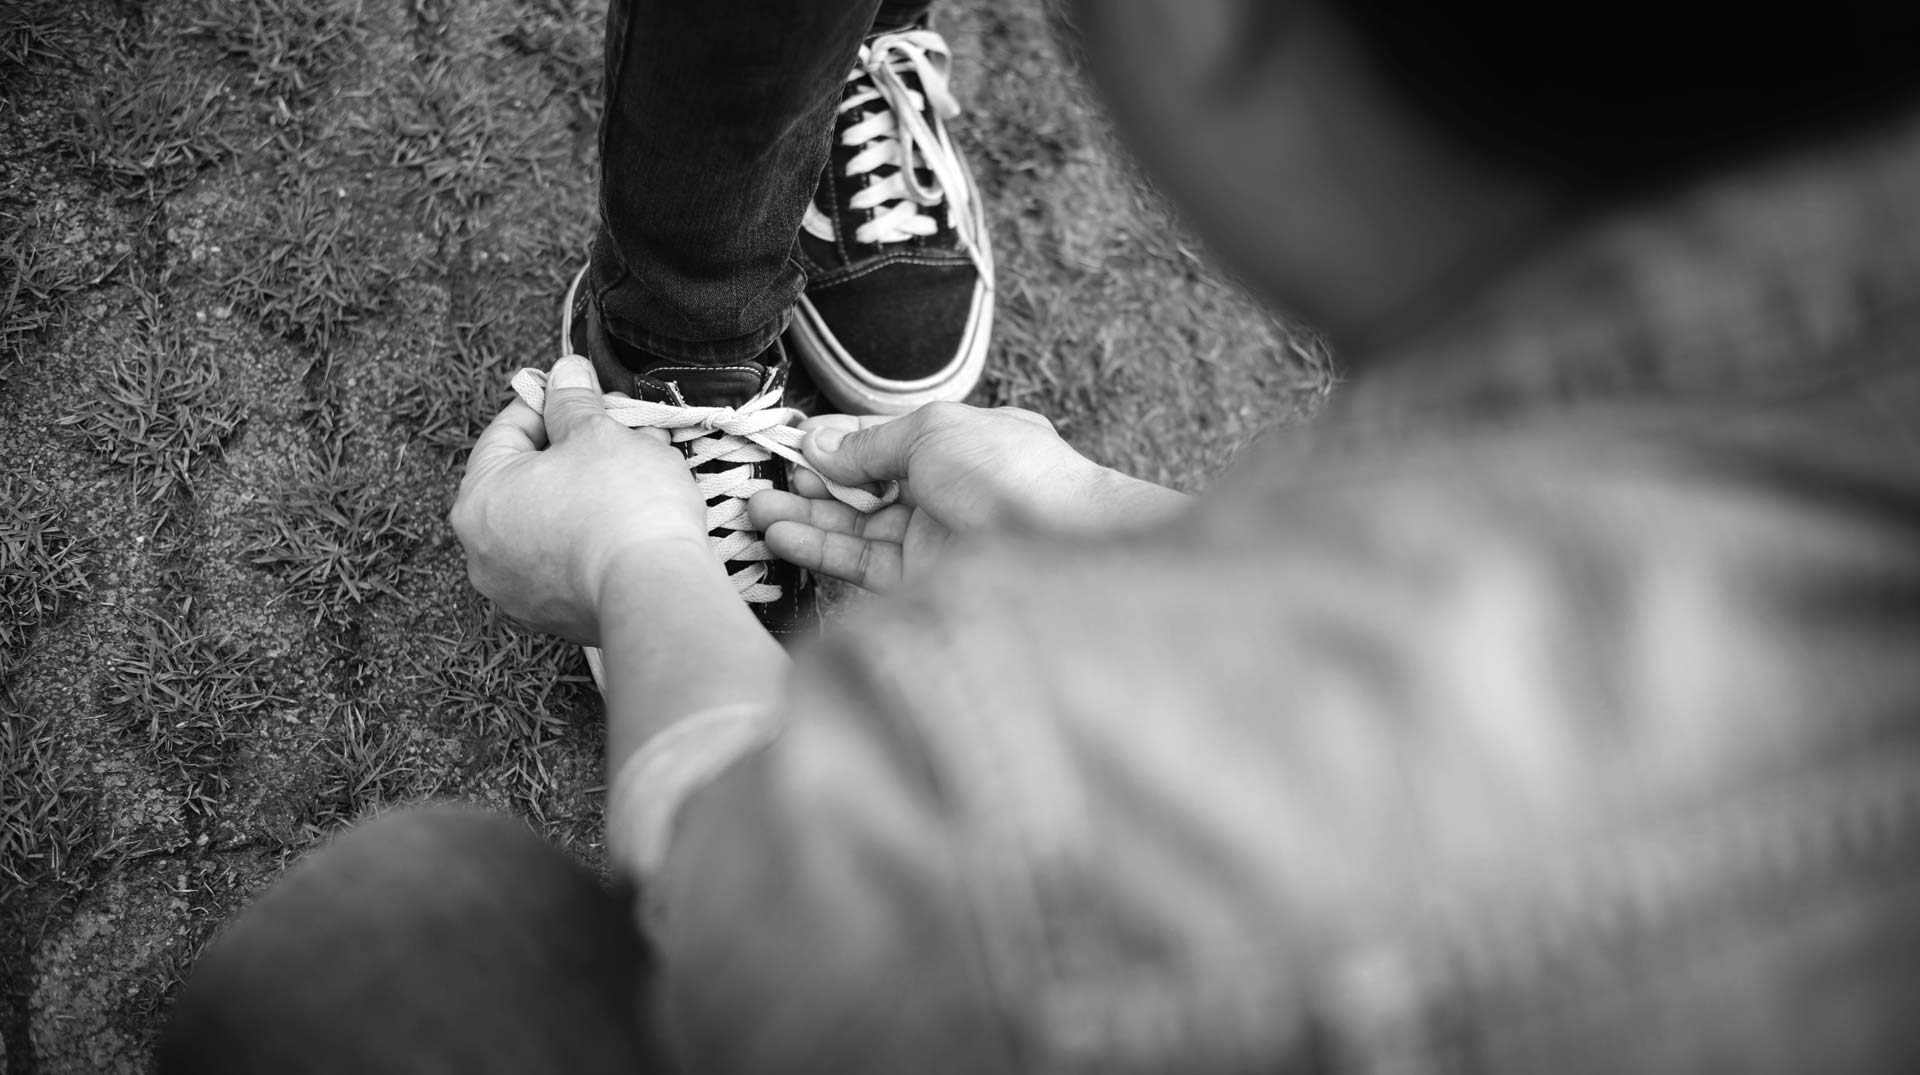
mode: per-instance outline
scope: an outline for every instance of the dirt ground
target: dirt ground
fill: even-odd
[[[599,860],[599,705],[575,650],[500,622],[470,590],[446,516],[472,432],[503,403],[511,371],[548,358],[560,291],[583,254],[593,217],[600,17],[597,0],[9,0],[0,14],[0,759],[0,1075],[139,1072],[183,970],[223,917],[325,835],[373,811],[437,796],[513,810],[591,863]],[[1152,480],[1198,490],[1254,432],[1308,413],[1332,382],[1312,336],[1265,313],[1213,270],[1123,161],[1039,0],[955,0],[936,13],[956,52],[956,88],[968,111],[957,132],[986,192],[999,275],[997,334],[989,374],[973,402],[1038,409],[1088,455]]]

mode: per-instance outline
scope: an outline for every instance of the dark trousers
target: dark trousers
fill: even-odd
[[[826,160],[835,105],[863,38],[874,30],[900,28],[924,16],[932,0],[612,0],[604,54],[606,105],[601,130],[600,228],[592,253],[591,284],[614,334],[653,354],[686,362],[723,363],[753,357],[778,337],[806,281],[792,254],[804,212]]]
[[[293,869],[226,927],[197,962],[173,1010],[158,1056],[162,1075],[237,1073],[396,1075],[637,1075],[674,1070],[645,1012],[651,962],[634,924],[632,901],[609,891],[588,871],[511,818],[461,808],[427,807],[393,813],[350,831]]]

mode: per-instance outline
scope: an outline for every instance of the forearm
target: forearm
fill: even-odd
[[[607,772],[614,773],[647,740],[681,718],[710,709],[743,703],[772,704],[778,697],[789,662],[782,649],[763,628],[710,552],[700,544],[661,552],[612,575],[600,597],[601,644],[606,672]]]

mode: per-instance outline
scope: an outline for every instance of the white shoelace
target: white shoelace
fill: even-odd
[[[746,564],[729,576],[745,601],[761,603],[780,599],[781,587],[764,581],[772,554],[752,530],[745,501],[755,493],[773,487],[769,479],[752,477],[752,466],[779,457],[812,471],[799,449],[806,434],[792,424],[805,416],[799,410],[779,405],[776,396],[762,396],[738,408],[685,406],[614,397],[604,399],[608,415],[626,427],[667,429],[676,445],[699,441],[685,448],[689,470],[714,460],[742,464],[728,470],[694,474],[696,484],[707,505],[708,532],[725,531],[724,535],[709,538],[717,559]],[[898,496],[897,483],[889,483],[879,497],[861,488],[842,485],[820,476],[834,497],[865,514],[894,503]],[[513,376],[512,389],[536,412],[544,413],[547,373],[524,367]]]
[[[837,107],[841,114],[884,100],[886,106],[848,126],[840,135],[844,145],[861,148],[845,166],[848,177],[864,176],[884,167],[893,167],[893,173],[853,194],[848,205],[855,210],[880,210],[855,230],[855,240],[866,245],[890,244],[936,233],[939,221],[926,210],[945,205],[962,246],[979,266],[980,260],[970,187],[945,130],[929,123],[924,113],[929,102],[940,120],[951,119],[961,111],[949,88],[950,51],[941,35],[929,30],[917,29],[881,35],[861,47],[855,67],[846,78],[857,87]],[[909,88],[903,77],[908,71],[916,74],[923,93]],[[920,166],[933,174],[931,185],[920,179]],[[991,276],[981,265],[983,280]]]

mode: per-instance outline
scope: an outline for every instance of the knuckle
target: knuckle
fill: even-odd
[[[915,413],[922,427],[930,431],[941,431],[948,430],[965,421],[972,409],[962,404],[948,401],[937,401],[924,405]]]
[[[1050,432],[1055,431],[1055,426],[1051,419],[1041,413],[1024,408],[1016,407],[1002,408],[1002,412],[1017,420],[1041,427]]]

